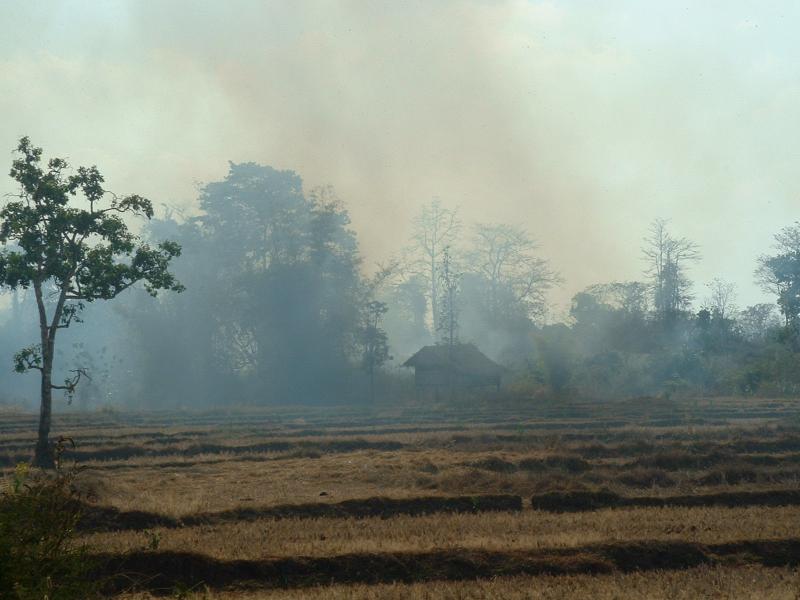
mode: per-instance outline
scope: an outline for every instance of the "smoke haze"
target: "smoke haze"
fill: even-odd
[[[411,215],[434,196],[449,206],[460,205],[464,221],[512,222],[528,228],[565,282],[553,299],[564,305],[575,292],[595,282],[639,278],[643,265],[637,248],[653,217],[671,218],[671,229],[700,243],[704,260],[691,270],[699,286],[717,276],[738,284],[741,305],[765,300],[751,278],[757,255],[769,250],[774,232],[797,217],[800,79],[796,30],[800,9],[795,3],[527,2],[193,2],[4,2],[0,10],[0,155],[7,165],[17,138],[25,133],[55,156],[68,156],[74,164],[97,163],[114,191],[139,193],[193,212],[199,183],[222,179],[231,161],[255,161],[302,174],[307,185],[331,184],[348,204],[367,264],[388,258],[407,242]],[[1,179],[0,192],[14,191],[10,179]]]

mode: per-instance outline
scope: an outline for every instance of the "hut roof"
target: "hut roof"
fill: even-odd
[[[426,369],[452,369],[460,373],[491,377],[500,376],[505,370],[502,366],[491,360],[472,344],[456,344],[451,347],[444,344],[425,346],[407,360],[402,366]]]

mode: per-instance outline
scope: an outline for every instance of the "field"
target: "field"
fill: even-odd
[[[57,415],[54,431],[72,437],[77,445],[67,456],[83,467],[78,481],[87,499],[80,536],[98,557],[98,570],[118,596],[131,599],[171,596],[226,599],[327,597],[334,598],[695,598],[699,597],[800,598],[800,401],[735,399],[689,401],[650,399],[602,404],[568,402],[520,405],[416,406],[373,409],[236,410],[201,413],[118,413],[111,411]],[[29,455],[36,420],[32,415],[0,414],[0,462],[6,473]]]

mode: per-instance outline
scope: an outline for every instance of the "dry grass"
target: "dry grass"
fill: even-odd
[[[315,502],[322,500],[334,501],[383,495],[402,498],[419,495],[419,488],[416,483],[420,476],[413,457],[401,452],[382,453],[369,451],[323,456],[317,459],[290,459],[257,463],[236,461],[198,465],[188,468],[134,466],[109,472],[86,472],[85,483],[88,488],[96,491],[98,502],[115,506],[123,510],[143,510],[178,516],[198,512],[228,510],[236,507]]]
[[[594,490],[606,487],[624,496],[664,496],[752,490],[800,488],[800,430],[789,421],[797,418],[797,403],[733,399],[695,404],[651,400],[606,404],[461,407],[399,407],[371,413],[359,410],[301,411],[232,411],[228,413],[100,414],[59,418],[55,431],[75,436],[83,465],[82,487],[98,504],[181,517],[197,513],[386,496],[395,498],[510,493],[525,497],[552,490]],[[86,541],[99,552],[121,554],[158,546],[162,551],[199,553],[218,560],[341,556],[346,554],[413,553],[462,549],[493,551],[582,548],[592,544],[628,543],[643,540],[712,544],[763,539],[800,540],[800,507],[750,507],[743,508],[632,508],[585,513],[551,514],[527,509],[519,513],[445,514],[380,518],[265,519],[189,527],[85,535]],[[434,582],[410,585],[353,585],[251,594],[213,591],[196,597],[223,600],[259,598],[574,598],[800,598],[800,576],[795,570],[721,567],[631,574],[499,578],[491,581]],[[9,465],[29,451],[33,419],[0,414],[0,464]]]
[[[256,560],[279,556],[328,556],[350,553],[402,552],[457,548],[500,550],[575,547],[598,543],[623,542],[633,540],[678,540],[710,544],[752,539],[781,539],[800,538],[800,507],[750,508],[654,508],[597,511],[593,513],[552,514],[529,510],[519,513],[450,514],[409,517],[350,519],[307,519],[265,520],[173,529],[158,528],[146,534],[134,531],[90,534],[84,538],[96,551],[119,552],[142,549],[155,534],[159,539],[161,550],[196,552],[199,548],[206,555],[219,559],[245,559]]]
[[[287,590],[252,592],[222,592],[200,591],[187,597],[192,600],[255,600],[323,598],[333,600],[573,600],[590,597],[594,600],[619,600],[631,598],[654,600],[696,600],[700,598],[766,600],[797,600],[800,596],[800,571],[781,568],[750,568],[703,567],[688,570],[605,575],[582,575],[498,578],[486,581],[434,582],[419,584],[339,585],[299,590]],[[124,600],[151,600],[150,595],[128,595]]]
[[[480,453],[438,448],[431,449],[387,451],[371,450],[290,458],[250,455],[235,457],[207,455],[189,457],[171,456],[166,463],[163,458],[87,464],[106,468],[88,470],[84,476],[86,487],[100,503],[126,510],[137,509],[177,516],[196,512],[228,510],[237,507],[316,502],[323,491],[325,502],[385,495],[400,498],[422,495],[442,495],[512,493],[525,497],[546,491],[608,487],[624,495],[669,495],[780,488],[800,489],[800,465],[777,454],[774,466],[723,464],[710,469],[668,471],[661,469],[609,465],[595,461],[590,469],[577,472],[562,468],[522,469],[511,472],[470,466],[493,464],[527,465],[527,461],[541,463],[554,456],[564,456],[537,449],[525,453],[509,452]]]

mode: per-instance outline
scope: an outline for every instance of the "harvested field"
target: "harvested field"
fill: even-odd
[[[68,457],[83,469],[77,482],[86,499],[80,537],[98,559],[99,574],[109,576],[109,591],[131,598],[194,589],[198,598],[303,597],[406,598],[572,597],[596,586],[595,598],[614,597],[624,589],[642,590],[641,597],[691,597],[689,590],[724,597],[794,597],[800,553],[800,422],[797,402],[734,399],[680,403],[648,399],[608,405],[579,404],[479,407],[415,407],[365,411],[234,411],[223,413],[58,414],[54,430],[74,438],[77,447]],[[0,463],[6,470],[27,456],[33,440],[29,416],[0,414]]]
[[[234,586],[265,588],[290,588],[313,587],[321,584],[415,582],[470,579],[514,575],[549,575],[583,573],[603,573],[682,569],[707,565],[738,563],[744,566],[797,566],[800,540],[745,542],[709,546],[684,542],[633,542],[628,544],[588,546],[565,550],[494,552],[474,550],[437,551],[422,553],[362,553],[310,558],[306,557],[283,558],[258,561],[218,561],[201,554],[158,552],[129,553],[123,557],[100,556],[108,572],[100,571],[100,577],[124,573],[111,584],[125,590],[129,584],[129,573],[141,574],[147,583],[139,585],[155,591],[170,590],[180,585],[201,586],[217,589]]]
[[[336,585],[304,589],[297,589],[221,592],[206,589],[190,597],[208,600],[270,600],[275,599],[328,598],[332,600],[426,600],[434,599],[461,600],[573,600],[577,598],[591,598],[597,600],[618,600],[622,598],[646,598],[652,600],[695,600],[699,598],[745,598],[755,600],[794,600],[800,587],[800,571],[788,568],[702,567],[673,571],[647,571],[635,573],[547,576],[506,576],[489,579],[457,581],[439,581],[411,584],[400,583],[369,585],[364,584]],[[126,600],[148,600],[155,597],[147,593],[126,595]]]
[[[151,534],[160,538],[159,549],[190,553],[202,544],[204,554],[220,559],[230,558],[256,560],[269,556],[322,556],[362,552],[407,552],[465,548],[498,551],[509,549],[571,548],[607,542],[622,543],[632,540],[665,541],[687,541],[708,544],[728,543],[744,539],[789,539],[799,535],[800,507],[750,507],[741,509],[711,508],[702,509],[678,508],[607,510],[590,513],[543,513],[531,510],[472,514],[431,514],[423,516],[399,516],[388,519],[377,518],[267,519],[195,526],[151,528],[146,536],[135,530],[94,533],[85,538],[96,548],[108,552],[136,551],[146,545]]]

